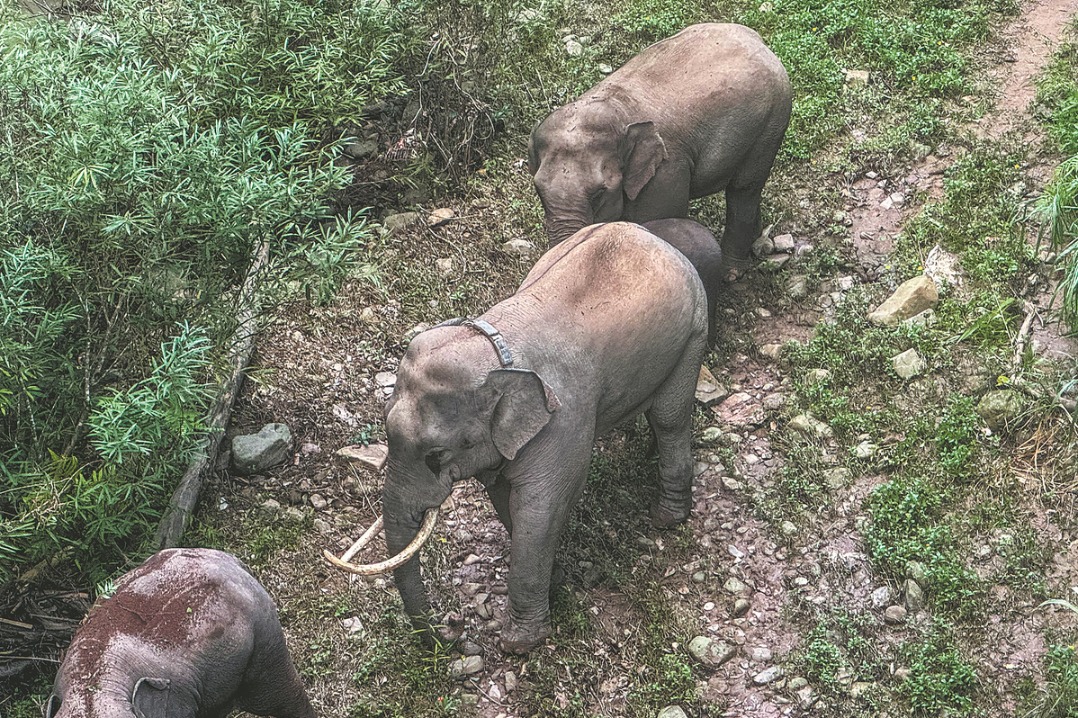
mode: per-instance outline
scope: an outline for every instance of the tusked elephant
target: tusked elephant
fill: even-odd
[[[699,223],[688,219],[673,218],[649,221],[643,224],[644,228],[672,245],[688,258],[695,268],[704,285],[708,303],[708,345],[713,347],[716,337],[715,311],[718,293],[723,285],[722,253],[718,242],[712,232]]]
[[[387,548],[398,557],[371,567],[334,562],[358,573],[371,573],[392,565],[406,611],[430,636],[430,606],[415,553],[455,482],[474,476],[483,484],[511,538],[511,564],[508,579],[508,615],[501,634],[501,648],[510,653],[525,653],[550,634],[549,590],[555,553],[568,517],[584,486],[595,438],[625,419],[644,411],[657,439],[660,487],[650,512],[654,526],[669,527],[685,520],[690,513],[692,476],[691,421],[696,380],[706,347],[707,299],[697,272],[680,252],[634,223],[613,223],[587,227],[543,255],[514,294],[472,321],[435,327],[414,337],[402,360],[386,418],[388,459],[382,506]]]
[[[77,630],[60,667],[52,692],[44,707],[44,718],[222,718],[235,706],[252,713],[287,718],[316,718],[290,657],[274,603],[263,587],[233,555],[211,549],[171,549],[158,552],[119,579],[114,595],[97,603]]]
[[[651,45],[577,99],[554,111],[533,130],[529,145],[529,168],[545,212],[545,227],[551,243],[561,242],[585,225],[618,220],[641,222],[687,216],[690,200],[726,190],[726,221],[722,239],[723,260],[730,270],[750,267],[752,243],[760,232],[760,197],[789,122],[792,105],[790,84],[783,65],[754,31],[741,25],[709,23],[691,26],[667,39]]]

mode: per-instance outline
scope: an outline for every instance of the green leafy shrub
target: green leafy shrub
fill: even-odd
[[[941,626],[936,626],[924,640],[906,648],[910,662],[910,677],[900,686],[900,691],[909,701],[911,707],[916,715],[939,715],[943,712],[960,715],[968,714],[972,708],[972,695],[977,686],[977,678],[973,668],[962,656],[949,634]]]

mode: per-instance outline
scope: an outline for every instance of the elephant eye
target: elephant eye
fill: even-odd
[[[469,449],[475,447],[475,442],[470,439],[466,438],[462,440],[460,445],[462,449]]]

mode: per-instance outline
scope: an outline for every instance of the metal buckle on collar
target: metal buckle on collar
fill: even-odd
[[[513,367],[514,358],[506,342],[498,330],[485,320],[477,319],[456,318],[441,322],[434,328],[446,326],[464,326],[472,328],[487,337],[497,352],[500,363],[503,368]]]

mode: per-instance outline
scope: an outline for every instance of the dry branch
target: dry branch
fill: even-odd
[[[230,370],[207,421],[207,436],[201,443],[175,491],[155,535],[154,544],[158,550],[178,546],[196,505],[205,476],[216,462],[224,432],[229,422],[233,403],[242,385],[244,373],[253,352],[256,329],[258,279],[268,260],[269,244],[267,239],[263,239],[256,252],[241,289],[236,329],[231,339]]]

